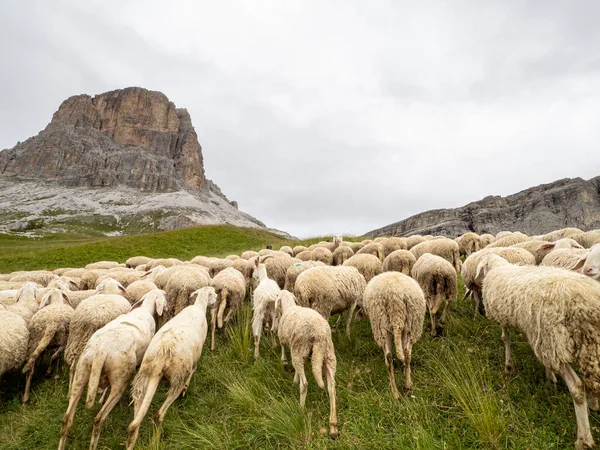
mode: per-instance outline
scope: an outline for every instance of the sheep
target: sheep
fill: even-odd
[[[32,317],[39,309],[39,304],[37,300],[38,292],[37,285],[32,282],[27,282],[18,290],[16,297],[16,302],[8,307],[8,310],[22,317],[26,322],[28,324]]]
[[[126,267],[131,268],[135,268],[141,265],[145,265],[152,261],[152,259],[148,257],[142,256],[135,256],[127,259],[125,263]]]
[[[526,234],[518,232],[506,235],[499,238],[497,237],[495,241],[489,244],[486,248],[502,247],[506,247],[526,241],[530,239]]]
[[[313,259],[313,254],[312,250],[305,250],[295,255],[295,258],[300,260],[303,261],[309,261]]]
[[[580,229],[571,227],[572,228],[565,228],[558,230],[553,231],[544,235],[540,236],[540,239],[550,242],[553,242],[560,239],[569,237],[574,234],[579,234],[584,232]]]
[[[484,233],[479,236],[479,237],[481,248],[484,248],[493,242],[494,242],[495,238],[494,236],[488,233]]]
[[[269,278],[267,271],[266,264],[260,262],[258,257],[255,260],[255,267],[253,273],[253,279],[259,283],[254,291],[252,301],[253,307],[252,328],[254,340],[254,356],[255,360],[259,358],[261,336],[263,328],[267,322],[270,322],[272,332],[276,329],[276,320],[274,312],[274,306],[277,296],[281,290],[277,282]]]
[[[579,271],[585,275],[593,279],[598,280],[600,276],[600,244],[596,244],[589,249],[581,254],[578,260],[571,268],[572,270]]]
[[[295,246],[293,249],[294,256],[297,257],[298,254],[304,251],[306,251],[309,249],[305,246],[297,245],[299,246]]]
[[[383,246],[384,252],[384,258],[388,256],[391,253],[397,250],[407,250],[407,239],[400,237],[389,237],[384,239],[380,242]]]
[[[128,428],[129,435],[126,446],[127,450],[133,450],[138,437],[140,425],[148,410],[159,383],[164,376],[171,383],[166,398],[157,415],[157,425],[161,425],[168,409],[180,394],[184,397],[198,363],[207,334],[206,309],[214,305],[217,298],[214,288],[207,286],[194,293],[196,297],[194,304],[187,307],[160,329],[155,335],[147,349],[138,372],[133,383],[132,394],[134,405],[134,418]]]
[[[80,289],[87,290],[96,288],[96,282],[97,278],[105,274],[108,271],[105,269],[93,269],[89,270],[85,270],[82,274],[80,278]]]
[[[545,257],[553,250],[574,248],[577,249],[583,249],[583,247],[576,241],[570,238],[563,238],[551,243],[541,240],[531,240],[521,243],[513,245],[512,247],[517,247],[524,248],[533,254],[536,260],[536,264],[540,264]]]
[[[22,371],[26,376],[26,385],[22,400],[25,404],[29,399],[29,393],[36,360],[50,346],[57,348],[51,357],[49,371],[53,361],[57,359],[66,346],[69,326],[74,310],[67,302],[67,298],[65,293],[57,289],[51,289],[44,296],[40,304],[40,308],[33,316],[29,323],[29,337],[26,363]]]
[[[159,259],[155,259],[147,263],[144,269],[144,270],[148,271],[162,265],[166,268],[173,267],[178,265],[182,265],[182,262],[176,259],[172,258],[164,259],[166,258],[163,258]]]
[[[514,234],[514,232],[510,231],[499,231],[495,236],[495,240],[508,236],[510,236]]]
[[[539,266],[549,267],[547,266],[569,269],[573,268],[578,262],[582,256],[586,253],[586,249],[568,248],[562,248],[550,252],[545,256]]]
[[[293,292],[295,287],[295,283],[297,278],[301,273],[310,268],[320,266],[324,266],[323,262],[313,261],[304,261],[293,264],[289,267],[286,272],[286,280],[284,285],[284,289]]]
[[[509,327],[513,326],[524,333],[534,353],[548,373],[558,372],[564,380],[572,396],[578,425],[576,448],[593,447],[594,443],[589,425],[585,390],[595,395],[600,394],[600,311],[600,284],[589,278],[575,272],[553,267],[522,267],[513,265],[495,255],[488,255],[478,264],[477,277],[483,285],[483,299],[488,318],[502,326],[502,339],[505,345],[505,369],[509,372],[512,368]],[[584,377],[582,381],[570,365],[576,361]]]
[[[70,385],[75,372],[76,364],[88,340],[93,334],[97,330],[101,328],[109,322],[121,315],[130,311],[131,305],[127,299],[121,295],[116,294],[116,292],[121,292],[122,287],[115,280],[107,280],[100,291],[101,293],[90,297],[82,301],[75,309],[69,328],[69,334],[64,354],[65,362],[70,366]]]
[[[154,289],[158,289],[155,283],[149,280],[139,280],[132,283],[126,287],[126,291],[128,296],[131,303],[134,304],[141,300],[146,294]]]
[[[215,259],[209,263],[209,274],[211,278],[214,278],[216,274],[225,269],[232,266],[232,262],[231,260],[223,259]]]
[[[292,265],[301,261],[300,259],[291,257],[284,253],[275,253],[272,255],[268,255],[268,257],[261,257],[259,262],[264,262],[266,266],[268,276],[276,282],[281,290],[285,285],[286,273],[288,268]],[[251,277],[255,267],[255,259],[250,259],[247,264],[247,272]],[[256,287],[257,279],[253,277],[252,287]]]
[[[366,285],[365,279],[355,267],[343,266],[322,266],[311,268],[303,272],[297,277],[294,292],[300,306],[310,307],[318,312],[327,320],[331,315],[339,313],[349,309],[346,325],[346,333],[350,338],[350,327],[354,311],[358,307],[362,308],[362,298]]]
[[[468,232],[455,239],[459,246],[459,251],[460,255],[468,256],[473,253],[480,250],[482,248],[480,238],[476,233],[472,232]]]
[[[569,235],[570,238],[573,239],[585,248],[591,248],[598,239],[600,239],[600,230],[590,230],[592,231],[585,232]]]
[[[367,244],[355,253],[356,255],[365,254],[370,254],[375,256],[379,258],[380,262],[384,262],[383,261],[385,257],[383,244],[373,242],[368,244]]]
[[[525,265],[535,265],[535,257],[525,249],[513,247],[499,247],[497,248],[485,248],[472,254],[466,258],[462,266],[461,273],[466,292],[465,293],[465,299],[471,295],[475,302],[475,306],[474,319],[480,314],[481,286],[477,284],[475,277],[477,267],[482,257],[488,254],[495,254],[502,257],[511,263]]]
[[[338,435],[336,407],[335,377],[336,369],[336,358],[329,323],[317,312],[309,308],[297,306],[294,295],[286,290],[282,290],[277,297],[275,307],[276,311],[281,314],[278,327],[278,335],[281,346],[282,355],[281,359],[284,366],[288,365],[285,349],[286,345],[290,347],[291,360],[295,371],[294,382],[299,382],[300,390],[300,405],[304,409],[307,392],[307,382],[304,365],[310,355],[314,378],[322,390],[324,386],[322,373],[324,368],[327,382],[327,387],[330,399],[330,415],[329,420],[331,437],[335,439]]]
[[[59,278],[52,281],[48,283],[47,288],[55,288],[63,290],[78,291],[79,289],[79,284],[75,279],[68,277],[64,276],[60,276]]]
[[[122,266],[121,265],[121,264],[115,261],[99,261],[101,262],[96,262],[85,265],[85,269],[89,270],[104,269],[111,269]]]
[[[289,246],[282,246],[279,251],[286,253],[292,257],[294,257],[294,253],[293,249]]]
[[[208,269],[210,265],[210,263],[216,259],[217,258],[213,258],[199,255],[193,258],[190,262],[194,264],[206,267]]]
[[[111,269],[107,271],[96,279],[95,286],[96,287],[103,282],[106,278],[111,278],[118,281],[122,285],[126,288],[130,284],[141,279],[145,274],[145,272],[133,269],[123,268],[120,267],[115,269]]]
[[[210,285],[211,281],[210,277],[206,276],[204,271],[198,267],[184,266],[186,267],[177,267],[177,271],[170,277],[164,289],[167,297],[167,306],[165,312],[159,320],[159,326],[161,326],[193,302],[192,293],[203,287]],[[156,283],[159,288],[161,287]]]
[[[410,275],[413,266],[416,261],[415,257],[411,251],[407,250],[396,250],[388,255],[384,260],[382,267],[384,272],[391,271],[397,271],[402,273],[406,275]]]
[[[98,294],[97,290],[93,289],[93,290],[66,291],[65,292],[69,304],[72,308],[76,309],[82,301],[90,297]]]
[[[218,300],[211,310],[211,351],[215,350],[215,334],[216,326],[223,329],[224,323],[228,322],[234,313],[238,311],[242,304],[246,293],[246,284],[245,279],[241,272],[231,267],[225,269],[217,274],[212,281],[211,285],[215,290]],[[228,313],[224,317],[225,309],[229,307]]]
[[[29,331],[25,320],[20,316],[0,306],[0,328],[2,331],[0,334],[0,377],[9,370],[15,369],[20,367],[26,359],[27,355],[29,335]]]
[[[343,266],[347,266],[354,267],[362,274],[365,279],[367,283],[375,276],[383,272],[382,265],[381,261],[375,256],[371,254],[362,254],[358,254],[353,256],[344,262]]]
[[[83,268],[72,268],[65,271],[61,274],[59,275],[64,276],[66,276],[72,278],[78,278],[80,279],[85,271],[85,269]]]
[[[233,262],[234,261],[241,258],[240,257],[240,256],[233,254],[226,256],[225,259]]]
[[[407,244],[407,250],[411,250],[412,248],[413,247],[421,243],[426,241],[426,240],[423,236],[419,235],[413,235],[408,237],[406,242]]]
[[[327,248],[323,247],[316,247],[312,252],[312,260],[322,262],[327,265],[333,265],[333,255],[332,251]]]
[[[418,261],[420,256],[426,253],[430,253],[442,257],[452,264],[456,272],[460,272],[461,263],[458,244],[453,240],[444,238],[444,239],[426,241],[416,245],[410,249],[410,250]]]
[[[437,334],[437,330],[435,321],[436,315],[443,301],[445,301],[445,305],[440,320],[441,327],[445,322],[447,313],[451,303],[456,299],[458,289],[457,274],[452,265],[447,261],[439,256],[426,253],[419,258],[412,268],[412,277],[417,281],[424,293],[431,320],[431,333],[434,338]]]
[[[241,259],[243,259],[248,260],[253,257],[258,256],[258,252],[252,251],[246,251],[241,254]]]
[[[351,248],[355,255],[363,246],[364,248],[364,244],[362,244],[362,242],[344,242],[340,245],[346,245]]]
[[[364,307],[370,321],[374,338],[379,347],[383,349],[386,365],[388,369],[389,381],[394,398],[398,400],[399,394],[395,380],[392,347],[393,342],[395,345],[397,357],[403,362],[405,377],[404,386],[406,390],[412,389],[412,384],[410,364],[413,344],[421,338],[426,309],[426,303],[424,294],[418,283],[408,276],[398,272],[384,272],[371,280],[364,291]]]
[[[42,286],[42,287],[46,287],[49,282],[59,277],[55,274],[49,271],[32,271],[18,274],[12,277],[9,281],[14,282],[33,282],[38,284]]]
[[[353,250],[348,246],[342,245],[334,250],[333,255],[333,265],[337,266],[342,265],[346,260],[354,255]]]
[[[93,334],[86,345],[77,364],[74,378],[69,393],[69,404],[63,419],[58,450],[64,450],[69,430],[72,425],[76,408],[86,386],[88,387],[85,405],[88,410],[93,407],[99,386],[106,388],[110,387],[110,392],[105,402],[94,419],[90,450],[96,450],[103,423],[124,393],[155,333],[156,326],[154,313],[160,316],[164,309],[166,301],[164,291],[156,289],[147,294],[132,307],[131,311],[116,318]]]

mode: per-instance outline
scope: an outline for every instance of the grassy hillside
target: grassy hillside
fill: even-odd
[[[338,365],[336,378],[340,437],[334,442],[327,435],[329,406],[327,393],[317,387],[308,368],[309,389],[306,412],[298,407],[298,387],[292,384],[293,374],[281,368],[278,346],[272,346],[268,337],[262,340],[261,360],[253,362],[249,305],[226,333],[220,333],[216,351],[211,355],[207,345],[186,397],[176,401],[169,411],[163,429],[152,427],[151,417],[165,398],[166,386],[161,387],[142,426],[137,448],[149,449],[322,448],[434,449],[499,448],[532,449],[572,449],[576,426],[571,398],[561,380],[556,388],[546,383],[545,373],[522,336],[513,335],[513,347],[516,369],[512,375],[502,374],[504,353],[499,327],[484,318],[472,319],[472,302],[459,300],[452,306],[444,336],[432,339],[427,331],[413,349],[413,391],[402,395],[399,401],[392,399],[381,349],[375,345],[368,321],[354,323],[351,341],[340,331],[333,332]],[[223,227],[204,228],[130,238],[115,238],[91,242],[46,241],[26,244],[14,240],[2,245],[13,258],[1,256],[3,271],[25,268],[72,266],[99,259],[123,259],[134,254],[187,258],[199,254],[225,255],[280,242],[267,233]],[[57,377],[47,376],[44,362],[36,368],[30,403],[24,406],[18,401],[24,387],[23,375],[16,373],[7,374],[0,382],[0,449],[53,449],[57,446],[62,418],[67,406],[67,371],[63,366]],[[131,399],[128,393],[109,416],[100,440],[100,449],[123,449],[132,415]],[[99,406],[88,412],[80,402],[69,438],[68,449],[88,449],[93,418]],[[599,439],[600,413],[591,412],[590,419],[594,436]],[[401,368],[397,366],[397,380],[402,381]]]

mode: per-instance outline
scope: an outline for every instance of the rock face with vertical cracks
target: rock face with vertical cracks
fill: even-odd
[[[202,151],[189,114],[186,109],[177,108],[164,94],[136,87],[130,87],[93,96],[85,95],[72,96],[63,102],[53,116],[49,125],[36,136],[0,153],[0,173],[26,179],[53,181],[65,186],[110,187],[122,185],[152,192],[170,192],[183,189],[193,192],[212,190],[204,174]]]

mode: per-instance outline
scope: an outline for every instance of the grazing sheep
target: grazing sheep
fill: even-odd
[[[590,248],[594,245],[596,241],[600,239],[600,230],[591,230],[591,231],[574,234],[570,235],[569,237],[577,242],[585,248]]]
[[[494,236],[488,233],[484,233],[479,236],[479,237],[481,248],[484,248],[493,242],[494,242],[495,238]]]
[[[194,301],[192,294],[203,287],[210,285],[211,280],[200,267],[186,266],[180,266],[170,277],[165,287],[167,302],[167,306],[162,316],[159,320],[159,326],[161,326],[189,305]],[[159,288],[161,287],[156,283]]]
[[[410,275],[413,266],[416,261],[416,259],[412,252],[408,250],[396,250],[388,255],[384,260],[382,268],[384,272],[393,271],[401,272],[406,275]]]
[[[357,251],[355,255],[366,254],[370,254],[376,256],[382,263],[385,257],[384,249],[383,245],[379,243],[372,242],[367,244]]]
[[[333,255],[332,251],[327,248],[323,247],[316,247],[312,252],[312,260],[321,262],[327,265],[333,265]]]
[[[33,282],[45,287],[53,280],[58,278],[58,275],[54,274],[53,272],[40,270],[42,271],[38,271],[24,272],[16,275],[9,279],[12,282]]]
[[[383,271],[382,264],[378,257],[371,254],[362,254],[358,254],[353,256],[344,262],[343,266],[347,266],[354,267],[362,274],[365,279],[367,283],[374,277],[382,273]]]
[[[212,261],[211,261],[208,268],[209,270],[209,274],[211,278],[214,278],[216,274],[225,269],[232,266],[232,262],[231,260],[223,259],[216,259]]]
[[[62,271],[64,272],[58,275],[63,276],[64,276],[75,279],[76,278],[80,279],[85,271],[85,269],[83,268],[72,268],[65,271]]]
[[[16,297],[16,302],[8,307],[8,310],[22,317],[26,322],[28,324],[32,317],[39,309],[39,304],[37,300],[38,294],[37,285],[33,282],[27,282],[18,290]]]
[[[447,261],[439,256],[426,253],[419,258],[412,268],[412,277],[417,281],[424,293],[431,320],[431,332],[432,336],[436,336],[438,331],[435,322],[436,315],[443,301],[445,301],[445,305],[440,320],[440,326],[445,323],[447,313],[451,303],[456,299],[458,289],[457,274],[452,265]]]
[[[346,326],[347,335],[350,336],[350,327],[354,311],[358,307],[362,307],[362,298],[366,285],[365,279],[355,267],[343,266],[323,266],[311,268],[301,273],[296,279],[295,292],[299,305],[311,308],[319,312],[327,321],[332,314],[341,313],[347,309],[349,310]]]
[[[516,266],[495,255],[489,255],[480,261],[477,270],[477,278],[482,281],[484,302],[487,317],[502,325],[502,338],[505,344],[505,366],[507,370],[512,370],[509,327],[513,326],[524,333],[535,355],[549,373],[558,372],[564,380],[573,398],[578,427],[575,448],[593,447],[594,443],[589,426],[586,389],[594,395],[600,394],[600,298],[600,284],[578,273],[554,267],[526,267]],[[583,376],[582,381],[570,365],[576,361]]]
[[[79,283],[75,279],[68,277],[64,276],[60,276],[59,278],[52,281],[48,284],[47,288],[54,288],[63,290],[74,291],[79,291]]]
[[[425,253],[430,253],[442,257],[452,264],[456,272],[460,272],[461,263],[458,244],[453,240],[445,238],[443,239],[431,240],[420,243],[410,249],[417,260]]]
[[[364,244],[361,242],[343,242],[342,245],[346,245],[351,248],[355,255],[363,246],[364,248]]]
[[[224,258],[227,260],[233,261],[232,262],[238,259],[240,259],[240,256],[233,254],[229,255]]]
[[[411,278],[398,272],[385,272],[372,279],[367,286],[364,292],[364,307],[369,318],[374,338],[376,342],[383,350],[393,396],[398,400],[399,394],[395,380],[392,349],[394,343],[396,350],[396,355],[404,365],[405,380],[404,386],[407,390],[412,388],[410,366],[413,344],[419,340],[421,336],[426,309],[426,303],[424,295],[418,283]]]
[[[384,257],[386,257],[391,253],[398,250],[407,250],[407,239],[402,237],[389,237],[384,239],[380,242],[383,246],[384,250]]]
[[[96,279],[95,286],[96,287],[103,282],[106,278],[111,278],[118,281],[122,285],[126,288],[130,284],[141,279],[145,274],[145,272],[132,269],[124,268],[120,267],[116,269],[111,269],[107,271]]]
[[[534,255],[537,264],[539,265],[546,256],[553,250],[574,248],[582,249],[583,247],[575,240],[568,238],[563,238],[551,243],[541,240],[531,240],[521,243],[513,245],[512,247],[524,248]]]
[[[111,269],[122,266],[121,265],[121,264],[115,261],[99,261],[101,262],[96,262],[88,264],[85,267],[86,270],[109,269]]]
[[[291,360],[295,371],[294,382],[299,382],[300,390],[300,405],[304,409],[307,392],[307,380],[304,368],[305,363],[310,355],[314,377],[319,387],[323,389],[324,385],[322,373],[325,371],[330,402],[330,434],[333,439],[338,436],[335,383],[336,359],[329,323],[318,313],[314,310],[296,305],[294,294],[284,289],[278,295],[275,306],[276,311],[281,313],[279,322],[278,335],[281,346],[283,366],[287,365],[287,358],[285,350],[286,345],[290,347]]]
[[[67,299],[68,303],[72,308],[76,309],[82,301],[90,297],[98,294],[97,290],[93,289],[93,290],[66,291],[65,292]]]
[[[145,265],[149,263],[152,259],[148,257],[142,256],[135,256],[127,259],[125,263],[126,267],[131,268],[135,268],[141,265]]]
[[[258,256],[258,252],[252,251],[246,251],[241,254],[241,259],[249,260],[251,258]]]
[[[558,230],[553,231],[544,235],[540,236],[540,239],[545,241],[552,242],[565,238],[570,237],[571,235],[584,233],[583,231],[577,228],[571,228],[565,228]]]
[[[253,279],[259,283],[253,293],[253,307],[252,328],[254,339],[254,358],[258,360],[260,349],[260,342],[263,328],[269,322],[272,331],[275,331],[277,327],[274,306],[277,296],[281,290],[277,282],[269,278],[267,271],[266,264],[260,262],[258,258],[255,259],[255,268],[253,272]]]
[[[564,248],[560,249],[557,249],[550,252],[545,256],[539,266],[552,267],[557,267],[566,269],[570,269],[576,266],[582,256],[586,253],[586,249],[568,248]]]
[[[288,291],[293,292],[295,287],[295,283],[297,278],[299,274],[310,268],[325,265],[321,262],[315,261],[303,261],[291,265],[286,272],[286,276],[285,280],[284,289]]]
[[[135,372],[137,365],[141,362],[155,332],[156,326],[154,315],[155,311],[160,317],[163,311],[166,299],[163,291],[156,289],[145,295],[143,299],[132,307],[131,311],[116,318],[93,334],[85,347],[77,364],[74,378],[69,393],[69,404],[63,420],[58,450],[65,450],[68,433],[72,425],[76,408],[86,386],[88,387],[85,406],[88,410],[93,407],[99,386],[107,389],[110,385],[110,394],[94,419],[90,450],[96,450],[103,423],[124,393]]]
[[[419,235],[413,235],[408,237],[406,242],[407,244],[407,250],[410,250],[415,246],[421,243],[426,241],[426,240],[423,236]]]
[[[299,246],[295,246],[293,249],[294,256],[297,257],[298,254],[304,251],[306,251],[309,249],[305,246],[297,245]]]
[[[225,269],[217,274],[212,281],[211,285],[215,290],[218,300],[211,309],[211,351],[215,350],[215,332],[217,324],[220,330],[239,309],[242,305],[246,292],[246,283],[243,274],[236,269],[231,267]],[[227,315],[225,317],[225,308],[229,308]]]
[[[580,271],[585,275],[593,279],[598,280],[600,277],[600,244],[596,244],[586,251],[583,252],[576,263],[570,268],[575,271]]]
[[[80,277],[80,281],[79,285],[81,290],[90,290],[96,288],[96,281],[100,276],[104,275],[107,271],[106,269],[92,269],[90,270],[85,270]]]
[[[294,257],[294,253],[293,249],[289,246],[283,246],[278,250],[280,251],[288,254],[289,256]]]
[[[497,248],[485,248],[472,254],[466,258],[462,266],[461,273],[466,292],[465,299],[471,295],[475,302],[475,306],[474,319],[480,314],[481,286],[476,281],[476,273],[477,267],[482,257],[488,254],[495,254],[514,264],[529,265],[535,265],[535,257],[525,249],[513,247],[499,247]]]
[[[57,359],[66,346],[70,322],[74,312],[72,307],[66,303],[67,299],[65,292],[55,289],[51,289],[44,296],[40,304],[40,308],[33,316],[29,323],[29,337],[26,363],[22,371],[26,376],[26,383],[25,390],[22,401],[25,403],[29,400],[30,387],[36,361],[41,354],[49,347],[55,347],[56,351],[52,354],[48,371],[50,371],[53,361]]]
[[[109,293],[103,293],[92,296],[82,301],[75,309],[69,328],[69,334],[64,354],[65,362],[70,366],[70,385],[75,372],[76,364],[87,342],[94,332],[122,314],[129,312],[131,308],[129,301],[124,297],[115,293],[120,291],[118,283],[113,280],[107,280],[102,290]]]
[[[312,250],[305,250],[295,255],[295,258],[301,261],[308,261],[312,260],[313,256],[313,254]]]
[[[134,404],[134,418],[128,428],[129,434],[126,446],[127,450],[133,450],[138,437],[140,425],[150,406],[153,397],[162,378],[166,378],[171,383],[166,398],[157,415],[157,426],[161,425],[168,409],[181,393],[184,397],[198,363],[207,334],[206,309],[214,305],[217,297],[213,287],[207,286],[194,293],[196,297],[194,304],[185,308],[158,331],[148,346],[139,370],[134,379],[132,393]]]
[[[148,271],[153,269],[159,266],[164,266],[165,268],[169,268],[178,265],[182,265],[182,262],[176,259],[172,258],[167,259],[163,258],[159,259],[156,259],[152,260],[146,264],[144,270]]]
[[[154,289],[158,289],[155,283],[149,280],[139,280],[132,283],[126,287],[126,291],[129,299],[132,304],[134,304],[141,300],[146,294]]]
[[[29,331],[26,322],[21,316],[9,311],[0,305],[0,328],[2,331],[0,334],[0,379],[4,373],[10,370],[19,368],[26,359],[27,355],[29,335]]]
[[[480,238],[477,234],[472,232],[468,232],[455,239],[459,246],[459,252],[461,256],[463,255],[468,256],[473,253],[480,250],[482,248]]]
[[[342,265],[348,259],[354,255],[353,251],[350,246],[341,245],[334,250],[333,255],[333,265],[337,266]]]
[[[497,235],[497,239],[485,248],[504,247],[509,247],[509,246],[530,240],[528,236],[520,232],[516,232],[509,235],[501,236],[499,239]]]

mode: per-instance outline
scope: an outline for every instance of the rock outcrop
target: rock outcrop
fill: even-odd
[[[154,192],[170,192],[182,189],[193,191],[209,190],[203,167],[202,150],[187,110],[177,108],[164,94],[135,87],[100,94],[93,97],[86,95],[73,96],[63,102],[47,127],[37,135],[14,147],[0,152],[0,174],[17,176],[21,178],[54,181],[66,186],[111,187],[123,185]]]
[[[600,227],[600,176],[587,181],[580,178],[558,180],[552,183],[537,186],[506,197],[489,196],[460,208],[433,210],[418,214],[401,221],[366,233],[367,236],[375,237],[379,236],[423,234],[457,236],[470,231],[495,234],[503,230],[524,232],[529,235],[542,234],[565,227],[576,227],[586,230]]]

